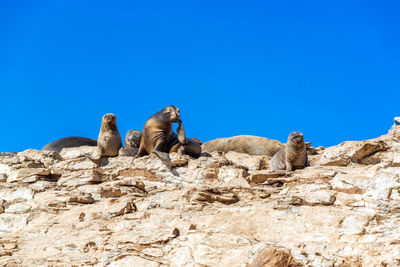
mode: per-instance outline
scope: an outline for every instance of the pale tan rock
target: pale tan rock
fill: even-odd
[[[221,166],[223,167],[219,168],[217,176],[219,181],[228,185],[233,186],[241,186],[248,187],[249,185],[246,180],[247,175],[248,177],[248,173],[246,170],[242,169],[234,168],[230,168],[226,166]],[[209,175],[209,171],[208,173],[205,175]]]
[[[209,202],[209,203],[218,202],[225,204],[232,204],[238,202],[239,200],[237,196],[234,193],[222,192],[215,190],[204,190],[199,192],[195,192],[192,196],[190,201]]]
[[[355,176],[357,177],[341,174],[337,174],[330,182],[334,190],[341,192],[349,193],[353,193],[363,194],[364,190],[359,187],[358,185],[362,185],[363,181],[368,180],[368,178],[367,177]]]
[[[6,201],[2,199],[1,201],[0,199],[0,213],[4,213],[5,211]]]
[[[291,267],[299,267],[303,266],[303,265],[296,261],[293,257],[288,249],[276,248],[268,248],[259,252],[258,255],[254,261],[248,266],[251,267],[268,267],[272,266]]]
[[[139,178],[137,178],[141,176],[136,177],[132,177],[124,178],[120,180],[115,182],[114,184],[117,186],[122,186],[135,187],[144,192],[145,191],[145,185],[141,179]]]
[[[317,191],[311,192],[306,195],[305,199],[308,203],[315,204],[330,205],[334,203],[336,199],[336,192],[329,190],[319,190]]]
[[[103,186],[102,188],[101,186],[100,193],[101,197],[106,198],[115,197],[119,197],[124,196],[128,194],[139,193],[143,193],[143,191],[136,189],[135,191],[135,187],[119,187],[107,186]]]
[[[331,160],[350,160],[346,166],[322,166],[318,164],[325,150],[317,149],[310,155],[311,167],[293,172],[270,172],[264,162],[258,165],[265,157],[231,152],[225,153],[214,152],[196,159],[173,153],[169,157],[172,162],[165,162],[153,155],[137,159],[130,157],[116,157],[93,162],[72,150],[65,160],[56,155],[29,150],[19,155],[0,155],[0,175],[7,180],[11,174],[21,174],[22,180],[10,183],[6,181],[0,182],[0,266],[106,266],[110,265],[161,266],[249,266],[265,247],[288,252],[280,255],[284,258],[290,254],[296,262],[306,266],[397,266],[400,255],[399,228],[400,192],[400,171],[395,158],[400,152],[400,132],[396,128],[387,134],[372,140],[349,143],[326,149],[338,152]],[[49,175],[23,176],[26,169],[28,173],[50,170]],[[382,140],[388,148],[373,152],[379,145]],[[279,259],[270,252],[270,259]]]
[[[131,213],[136,211],[136,206],[134,202],[134,199],[130,197],[125,198],[110,202],[110,206],[106,209],[106,215],[107,217],[111,217],[118,216]]]
[[[24,168],[13,171],[8,177],[7,180],[8,183],[19,182],[32,183],[37,181],[42,178],[43,179],[51,173],[51,170],[43,168]]]
[[[70,203],[90,204],[94,203],[94,198],[90,195],[92,194],[87,194],[80,192],[75,192],[73,193],[72,193],[68,201]]]
[[[0,190],[0,199],[2,199],[8,202],[14,202],[19,199],[30,200],[32,200],[35,194],[35,192],[31,189],[27,187],[20,187],[16,188],[9,188]]]
[[[82,158],[71,159],[59,162],[60,163],[55,164],[54,168],[57,170],[72,171],[81,170],[85,170],[97,168],[98,166],[95,162],[85,157],[80,157]]]
[[[11,173],[12,170],[10,166],[6,164],[1,164],[0,162],[0,174],[3,178],[3,179],[8,177]]]
[[[76,147],[64,148],[61,150],[60,155],[63,159],[67,160],[68,159],[73,159],[82,157],[89,156],[93,158],[98,158],[97,151],[97,147],[95,146],[79,146],[81,147]]]
[[[255,183],[257,184],[266,182],[269,178],[273,178],[282,177],[286,176],[288,172],[284,171],[278,171],[260,170],[262,171],[257,171],[253,172],[249,179],[250,182]]]
[[[57,184],[59,186],[72,187],[76,187],[88,184],[91,184],[100,183],[107,178],[99,171],[90,169],[88,170],[84,170],[65,172],[58,181]]]
[[[190,156],[177,153],[171,153],[170,152],[169,157],[171,161],[171,165],[172,167],[185,166],[187,165],[190,159]]]
[[[34,162],[40,164],[41,164],[46,168],[58,162],[63,160],[63,158],[57,153],[53,151],[45,151],[32,149],[28,149],[24,151],[16,154],[19,161],[24,162]]]
[[[161,266],[160,265],[159,263],[154,261],[148,260],[142,257],[136,256],[132,256],[128,254],[124,257],[122,257],[122,258],[112,262],[111,261],[109,265],[106,266],[113,267],[117,267],[136,266],[157,267]]]
[[[341,225],[342,232],[347,235],[354,235],[363,233],[365,226],[369,223],[373,216],[372,216],[368,214],[364,215],[360,214],[356,214],[356,215],[349,216],[345,218]]]
[[[36,192],[40,192],[45,191],[45,190],[56,186],[56,183],[47,181],[40,180],[36,182],[31,184],[29,188]]]
[[[253,171],[262,169],[263,165],[263,161],[261,157],[257,157],[251,156],[249,154],[234,152],[236,151],[230,151],[226,153],[225,152],[225,157],[232,162],[237,165],[244,166],[250,171]]]
[[[7,207],[6,206],[5,212],[8,213],[17,213],[15,214],[22,213],[26,213],[30,211],[31,211],[31,206],[25,203],[14,203],[16,204],[12,204]]]
[[[325,166],[346,166],[352,162],[357,163],[362,163],[362,160],[375,153],[380,151],[384,151],[388,148],[386,143],[382,141],[348,141],[344,142],[337,146],[325,149],[323,154],[319,162],[320,165]]]

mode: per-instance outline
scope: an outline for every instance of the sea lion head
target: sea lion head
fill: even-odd
[[[179,120],[180,115],[179,111],[180,112],[179,108],[176,107],[172,105],[170,105],[166,107],[161,111],[165,114],[166,119],[171,123],[178,122]]]
[[[115,125],[116,123],[116,117],[115,115],[111,113],[108,113],[104,115],[102,119],[103,123]]]
[[[297,131],[295,131],[290,134],[288,138],[288,143],[292,144],[293,146],[298,147],[302,146],[304,143],[304,138],[302,133]]]
[[[140,131],[134,130],[129,130],[126,135],[125,140],[125,146],[127,147],[131,147],[138,148],[140,145],[141,135]]]

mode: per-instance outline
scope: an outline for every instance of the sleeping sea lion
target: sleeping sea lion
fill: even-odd
[[[60,153],[63,148],[77,147],[84,146],[97,146],[97,141],[93,139],[82,137],[66,137],[54,141],[45,145],[41,150],[56,151],[54,152]]]

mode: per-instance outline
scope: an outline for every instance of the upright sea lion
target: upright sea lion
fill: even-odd
[[[122,146],[122,142],[116,123],[116,116],[111,113],[107,113],[102,117],[102,121],[100,131],[98,138],[97,147],[99,156],[102,157],[106,156],[107,157],[111,157],[118,156],[119,150]]]
[[[143,129],[139,150],[136,156],[143,156],[156,151],[160,152],[169,153],[174,146],[178,145],[179,152],[198,158],[201,152],[201,147],[199,143],[186,138],[184,128],[180,119],[179,109],[175,106],[169,105],[150,117],[146,122]],[[173,132],[172,125],[175,121],[180,124],[177,130],[178,135]]]
[[[281,170],[294,171],[292,170],[303,168],[309,165],[306,149],[304,142],[304,138],[302,133],[295,131],[297,132],[292,132],[289,136],[284,148],[278,151],[272,158],[270,162],[270,170]]]
[[[139,148],[140,144],[141,136],[141,132],[137,130],[129,130],[126,135],[125,138],[125,147],[130,147]]]
[[[62,138],[47,144],[43,146],[42,150],[54,151],[58,153],[60,153],[63,148],[77,147],[82,146],[97,146],[97,141],[89,138],[81,137],[65,137],[67,138]]]

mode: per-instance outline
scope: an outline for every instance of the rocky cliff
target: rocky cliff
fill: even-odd
[[[94,147],[64,149],[60,154],[30,149],[16,154],[1,154],[0,159],[0,265],[47,266],[259,266],[399,266],[400,260],[400,126],[394,126],[387,134],[373,140],[345,142],[330,148],[309,149],[311,167],[293,172],[273,172],[268,169],[269,156],[253,156],[237,152],[218,153],[194,159],[178,154],[171,154],[171,163],[164,162],[154,155],[136,159],[129,157],[117,157],[94,162],[83,155],[94,153]]]

